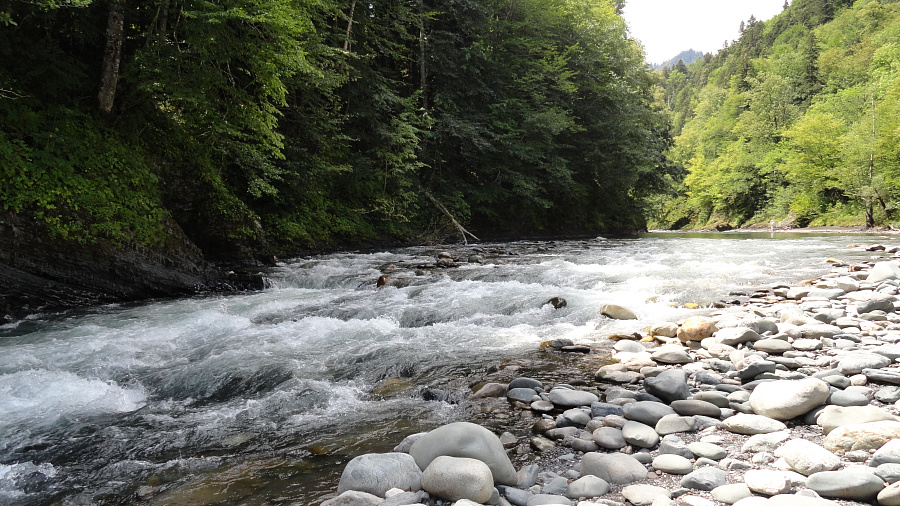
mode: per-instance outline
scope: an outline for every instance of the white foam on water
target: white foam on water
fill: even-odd
[[[40,425],[51,424],[63,417],[109,413],[121,413],[134,411],[146,404],[147,392],[140,386],[125,387],[103,380],[82,378],[67,372],[40,370],[27,370],[9,374],[0,375],[0,429],[21,423]]]

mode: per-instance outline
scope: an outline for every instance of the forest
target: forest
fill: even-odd
[[[1,0],[0,17],[0,207],[6,215],[26,219],[53,240],[88,245],[96,243],[164,249],[186,238],[212,259],[235,259],[344,245],[462,240],[462,229],[482,238],[573,235],[642,230],[651,197],[679,178],[679,169],[664,156],[671,144],[670,123],[659,97],[659,77],[646,66],[640,44],[628,36],[620,2],[588,0],[217,0]]]
[[[900,1],[884,0],[793,0],[779,15],[763,23],[752,18],[741,25],[741,37],[714,55],[710,54],[688,66],[681,62],[662,71],[665,107],[671,116],[674,144],[667,154],[672,163],[687,170],[685,178],[671,177],[669,194],[657,196],[649,218],[652,225],[664,228],[728,228],[766,224],[773,220],[781,227],[814,226],[889,226],[898,223],[900,206]]]

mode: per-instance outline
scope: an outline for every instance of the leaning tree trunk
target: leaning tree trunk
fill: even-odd
[[[119,71],[124,33],[124,13],[121,5],[117,0],[110,1],[106,35],[106,43],[103,57],[100,88],[98,95],[99,108],[105,115],[110,115],[114,102]]]

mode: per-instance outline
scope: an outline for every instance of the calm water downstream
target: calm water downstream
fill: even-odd
[[[268,272],[274,287],[258,293],[162,301],[32,318],[0,326],[0,504],[290,504],[317,504],[323,494],[334,489],[343,463],[360,453],[389,450],[406,435],[471,415],[470,406],[464,399],[470,382],[502,362],[534,352],[541,342],[561,337],[588,344],[612,333],[638,331],[657,321],[680,319],[696,312],[674,306],[687,302],[709,303],[743,287],[811,278],[829,269],[824,260],[830,256],[857,262],[872,255],[846,245],[900,242],[891,237],[850,235],[725,234],[652,234],[639,239],[491,244],[446,248],[412,248],[369,254],[344,253],[287,261]],[[640,321],[614,322],[599,315],[605,303],[624,305],[641,315]],[[461,261],[459,268],[415,272],[434,262],[438,251],[449,251]],[[387,270],[396,284],[377,291],[373,282]],[[541,304],[558,295],[569,303],[559,311]],[[481,255],[485,263],[467,263],[471,254]]]

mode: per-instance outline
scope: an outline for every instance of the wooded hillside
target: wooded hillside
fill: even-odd
[[[730,227],[766,223],[772,218],[782,225],[875,225],[896,223],[900,199],[900,2],[891,0],[795,0],[780,14],[767,22],[748,21],[739,40],[716,55],[709,55],[689,66],[679,65],[664,74],[664,101],[672,115],[675,141],[669,157],[690,172],[683,181],[673,180],[673,198],[659,199],[655,219],[660,226]]]
[[[646,69],[640,47],[628,37],[616,2],[580,0],[372,0],[368,2],[319,0],[44,0],[34,1],[4,0],[0,10],[0,209],[31,219],[56,239],[87,244],[97,241],[158,247],[174,241],[171,230],[179,228],[211,258],[229,258],[294,251],[306,247],[389,239],[423,242],[459,234],[441,207],[473,233],[489,236],[549,235],[642,229],[642,199],[664,183],[662,175],[671,169],[663,154],[670,140],[666,115],[653,106],[654,76]]]

